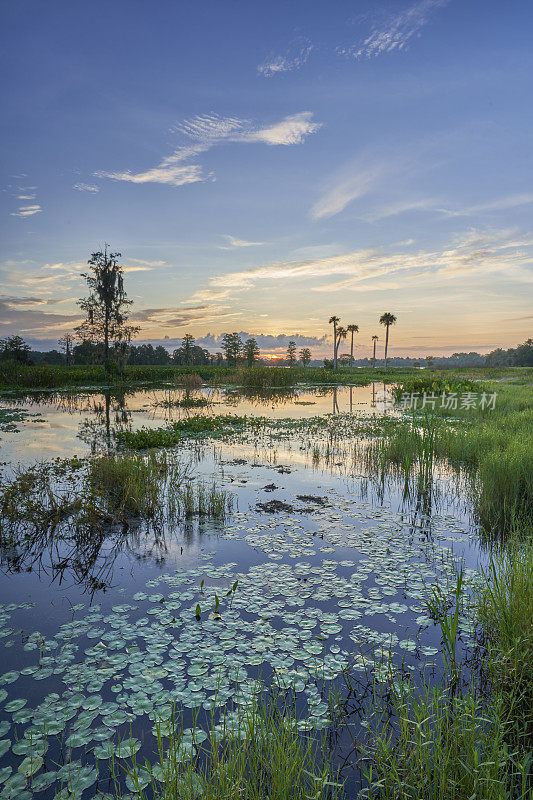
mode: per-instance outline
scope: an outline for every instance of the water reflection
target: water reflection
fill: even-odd
[[[127,407],[126,392],[114,392],[108,391],[103,393],[102,397],[91,398],[89,411],[90,415],[84,418],[79,425],[78,438],[89,446],[90,451],[93,455],[103,451],[110,451],[116,435],[120,431],[131,430],[132,422],[132,412]]]

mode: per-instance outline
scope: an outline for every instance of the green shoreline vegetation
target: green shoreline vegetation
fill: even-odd
[[[137,385],[170,382],[178,384],[187,376],[198,375],[202,381],[216,385],[228,384],[253,388],[272,388],[291,387],[297,384],[328,384],[365,385],[372,381],[390,383],[397,383],[420,377],[421,370],[408,367],[390,367],[386,370],[381,367],[346,367],[342,365],[335,370],[322,367],[279,367],[257,366],[246,368],[223,366],[200,365],[191,367],[175,365],[126,365],[122,371],[109,374],[103,365],[72,366],[58,365],[25,365],[15,361],[0,361],[0,391],[11,391],[19,389],[51,389],[72,387]],[[436,371],[438,375],[448,375],[471,376],[474,380],[515,379],[533,379],[533,367],[473,367],[441,371]]]

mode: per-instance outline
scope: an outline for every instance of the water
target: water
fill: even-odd
[[[434,490],[421,506],[415,497],[405,497],[402,482],[374,475],[359,457],[358,438],[350,434],[351,420],[390,412],[378,385],[367,387],[337,387],[253,396],[219,390],[203,392],[212,405],[190,411],[157,405],[169,397],[167,389],[116,394],[87,392],[5,397],[2,405],[36,414],[18,423],[19,432],[0,432],[5,475],[13,474],[14,465],[101,452],[113,447],[115,431],[162,424],[187,413],[229,413],[264,416],[279,422],[274,430],[182,445],[178,455],[197,480],[216,484],[234,495],[235,511],[224,523],[198,519],[165,527],[138,525],[111,528],[101,540],[66,546],[59,525],[53,536],[35,542],[3,540],[1,549],[0,686],[0,775],[4,797],[33,797],[27,783],[18,771],[25,758],[42,797],[47,800],[66,784],[74,796],[92,797],[108,788],[106,749],[131,733],[138,759],[155,763],[154,720],[168,714],[174,702],[183,710],[186,726],[196,711],[203,726],[213,707],[243,708],[260,676],[265,686],[294,687],[301,724],[317,730],[328,728],[326,693],[331,685],[343,686],[343,669],[363,688],[369,677],[382,681],[418,673],[423,662],[427,676],[441,670],[440,633],[429,618],[423,600],[433,582],[453,585],[456,565],[462,559],[471,578],[483,557],[472,529],[472,512],[462,486],[441,465],[434,477]],[[343,774],[355,792],[358,777],[348,738],[340,735],[333,758],[347,759]],[[324,413],[338,415],[337,435],[308,421]],[[274,500],[285,504],[285,510],[269,513],[258,506]],[[44,725],[49,730],[45,764],[40,766]],[[236,726],[237,714],[231,710],[225,724]],[[467,642],[471,633],[465,619],[462,638]],[[215,617],[215,594],[221,602]]]

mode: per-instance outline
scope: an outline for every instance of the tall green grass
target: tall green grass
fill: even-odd
[[[296,382],[296,374],[294,369],[288,368],[269,366],[256,366],[251,368],[242,367],[230,375],[228,379],[230,383],[249,388],[259,389],[293,387]]]
[[[507,736],[509,725],[504,704],[499,696],[493,696],[489,702],[483,702],[472,689],[463,696],[443,687],[430,688],[426,685],[421,689],[410,684],[392,688],[387,707],[380,708],[380,699],[376,700],[369,724],[369,741],[365,749],[366,765],[364,770],[367,786],[361,797],[383,800],[529,800],[533,797],[530,779],[531,755],[509,745]]]
[[[185,519],[189,519],[195,516],[203,516],[218,519],[223,519],[232,512],[233,504],[233,497],[225,491],[213,485],[208,487],[201,483],[197,484],[190,482],[180,487],[176,495],[176,502],[181,514]]]
[[[507,716],[514,720],[513,737],[521,745],[533,751],[533,540],[512,542],[512,543],[494,555],[484,585],[478,592],[477,601],[478,614],[485,633],[487,649],[486,668],[492,684],[503,697]]]
[[[173,458],[163,451],[159,452],[150,451],[147,455],[129,454],[112,454],[91,459],[88,466],[87,479],[92,494],[110,514],[116,517],[138,516],[150,519],[160,514],[166,500],[168,491],[177,492],[187,474],[187,470]]]
[[[168,721],[157,723],[158,747],[158,761],[155,766],[138,764],[134,757],[120,768],[114,761],[115,789],[114,797],[120,797],[119,780],[126,773],[129,785],[139,800],[245,800],[335,800],[339,786],[334,778],[332,770],[321,754],[320,742],[299,732],[296,714],[292,708],[282,713],[275,703],[262,702],[256,698],[240,712],[238,727],[225,725],[224,719],[218,724],[212,715],[208,728],[206,740],[200,737],[196,718],[192,729],[184,730],[182,717],[174,713]]]
[[[383,439],[376,442],[368,449],[367,460],[383,471],[390,465],[408,477],[416,469],[422,485],[424,476],[430,476],[429,465],[437,459],[443,459],[457,471],[465,470],[470,480],[472,493],[480,520],[488,535],[510,534],[517,518],[525,528],[533,525],[533,401],[530,387],[508,384],[490,384],[484,389],[488,393],[497,392],[496,408],[448,410],[440,408],[438,402],[435,409],[414,413],[399,424],[383,428]],[[406,384],[398,388],[400,393]]]

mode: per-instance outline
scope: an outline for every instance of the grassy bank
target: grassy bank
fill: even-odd
[[[456,471],[464,470],[469,478],[471,489],[480,520],[488,534],[508,533],[518,524],[522,531],[533,528],[533,398],[530,386],[517,383],[489,383],[481,387],[469,382],[459,386],[450,381],[451,389],[443,391],[470,392],[475,393],[478,400],[476,408],[443,408],[438,400],[434,408],[421,408],[408,412],[403,423],[383,428],[383,438],[375,443],[371,453],[372,460],[386,470],[389,464],[403,471],[406,476],[432,470],[435,459],[443,459]],[[396,392],[397,400],[405,393],[414,392],[420,396],[420,379],[399,386]],[[482,408],[479,399],[481,391],[495,396],[494,406]],[[444,388],[439,384],[434,391],[439,395]]]

